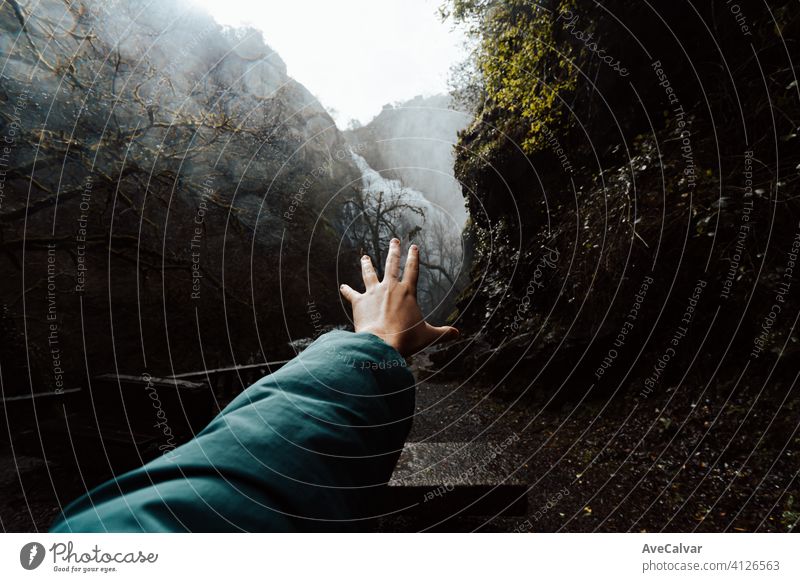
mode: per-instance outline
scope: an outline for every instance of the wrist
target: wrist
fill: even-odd
[[[397,334],[390,334],[381,328],[370,326],[357,328],[356,333],[368,333],[377,337],[404,356],[406,355],[400,351],[398,342],[394,341]]]

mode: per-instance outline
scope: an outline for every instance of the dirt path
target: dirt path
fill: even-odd
[[[409,441],[468,442],[479,441],[498,442],[516,434],[520,437],[501,452],[517,470],[516,476],[529,485],[527,517],[521,518],[470,519],[458,524],[458,529],[481,529],[489,531],[731,531],[787,531],[800,517],[800,498],[797,399],[786,404],[787,386],[772,386],[769,394],[761,394],[758,408],[752,406],[755,396],[747,390],[734,391],[729,384],[715,386],[703,393],[698,384],[688,380],[682,387],[669,387],[669,405],[662,408],[655,402],[635,403],[629,396],[612,402],[588,401],[567,403],[554,411],[529,398],[516,400],[513,395],[472,382],[439,381],[436,375],[418,385],[417,414]],[[425,378],[425,361],[415,362],[416,375]]]

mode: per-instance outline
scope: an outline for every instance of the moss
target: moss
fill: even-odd
[[[481,2],[460,0],[454,3],[454,14],[460,21],[471,20],[481,23],[472,30],[480,39],[480,47],[476,55],[477,63],[487,98],[485,108],[489,110],[495,108],[524,121],[526,129],[520,140],[525,153],[532,153],[541,148],[544,141],[541,137],[543,127],[556,127],[563,118],[562,99],[576,88],[577,71],[574,64],[575,49],[568,44],[556,42],[555,22],[561,13],[568,11],[575,3],[571,0],[562,0],[554,3],[554,9],[548,10],[527,0],[511,0],[500,3],[485,4]],[[478,152],[485,157],[490,157],[497,142],[484,144],[485,151]],[[489,111],[484,110],[475,122],[480,125]]]

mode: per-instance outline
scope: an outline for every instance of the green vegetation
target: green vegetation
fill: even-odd
[[[476,123],[481,123],[482,116],[488,113],[485,109],[500,109],[519,120],[524,120],[526,126],[522,146],[528,154],[542,147],[542,140],[538,139],[545,126],[554,127],[562,118],[562,101],[575,89],[577,72],[573,60],[576,49],[569,45],[557,44],[555,20],[574,5],[574,0],[558,0],[552,9],[545,9],[541,5],[525,0],[489,3],[478,0],[454,0],[451,12],[443,13],[467,25],[471,34],[478,39],[479,47],[476,57],[479,80],[487,98]],[[495,147],[499,147],[499,140],[492,143]]]

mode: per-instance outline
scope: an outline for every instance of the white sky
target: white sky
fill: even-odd
[[[443,23],[436,11],[443,0],[191,0],[205,9],[221,24],[232,25],[249,24],[263,31],[265,42],[278,52],[286,63],[289,75],[307,87],[334,116],[339,126],[344,127],[351,118],[365,123],[379,113],[384,104],[408,99],[420,94],[430,95],[446,91],[449,68],[463,58],[462,33],[453,30],[450,22]]]

